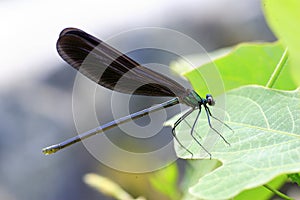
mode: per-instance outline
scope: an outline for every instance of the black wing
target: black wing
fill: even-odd
[[[115,49],[104,42],[76,28],[66,28],[61,33],[57,42],[57,50],[61,57],[74,68],[83,74],[87,77],[100,85],[109,89],[124,93],[152,96],[181,96],[186,93],[186,89],[181,85],[165,76],[142,66],[124,54]]]

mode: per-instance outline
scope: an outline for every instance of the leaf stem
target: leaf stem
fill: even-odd
[[[293,200],[294,199],[288,196],[273,188],[266,184],[263,185],[263,186],[271,191],[283,199],[289,200]]]
[[[273,87],[284,66],[288,58],[288,53],[287,55],[288,48],[286,48],[280,60],[271,76],[267,84],[266,83],[266,87],[271,88]]]

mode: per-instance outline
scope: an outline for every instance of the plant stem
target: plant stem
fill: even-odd
[[[293,200],[294,199],[288,196],[273,188],[266,184],[262,185],[271,191],[275,194],[283,199],[289,200]]]
[[[282,55],[282,56],[276,67],[271,76],[267,84],[266,83],[266,87],[271,88],[273,87],[284,66],[288,58],[288,53],[287,55],[288,48],[286,48]],[[264,184],[264,187],[268,189],[278,196],[282,198],[283,199],[289,200],[293,200],[294,199],[290,197],[273,188],[266,184]]]
[[[287,55],[288,48],[286,48],[280,60],[271,76],[267,84],[266,83],[266,87],[271,88],[272,88],[281,72],[288,58],[288,53]]]

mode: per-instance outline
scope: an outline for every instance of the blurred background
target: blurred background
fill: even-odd
[[[46,1],[30,0],[26,1],[14,0],[1,0],[0,5],[0,45],[1,57],[0,82],[0,199],[13,200],[20,199],[43,200],[78,199],[102,199],[106,198],[83,183],[82,177],[87,173],[94,172],[109,177],[121,185],[134,196],[144,195],[150,199],[164,199],[164,197],[154,193],[146,181],[147,176],[143,174],[132,174],[119,172],[101,164],[87,151],[81,143],[53,155],[46,156],[41,153],[42,148],[61,141],[76,134],[72,113],[72,89],[76,72],[61,59],[56,51],[56,42],[60,31],[67,27],[77,27],[100,38],[107,38],[120,32],[141,27],[160,27],[173,29],[191,37],[200,43],[208,51],[237,44],[244,41],[275,41],[274,37],[267,26],[261,8],[261,2],[257,0],[187,0],[183,1],[161,0],[144,1],[132,0],[122,1],[112,0],[108,1],[90,0],[83,1],[57,0]],[[134,100],[134,108],[138,110],[161,101],[150,100],[145,104],[148,98],[139,97]],[[108,104],[101,107],[101,116],[109,121],[111,117]],[[172,136],[164,133],[163,140],[170,141]],[[118,135],[114,137],[122,141],[122,136]],[[170,128],[164,128],[163,131],[170,132]],[[133,42],[138,42],[141,38],[136,38]],[[107,94],[103,94],[104,102]],[[185,163],[179,160],[179,165]]]

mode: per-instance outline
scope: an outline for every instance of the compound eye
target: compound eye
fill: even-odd
[[[206,98],[208,105],[213,106],[215,105],[215,102],[212,96],[213,95],[208,94],[207,93]]]

